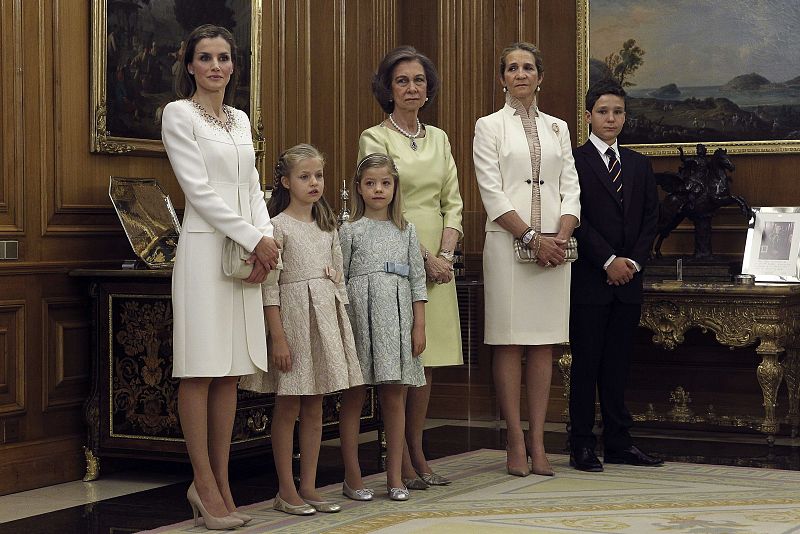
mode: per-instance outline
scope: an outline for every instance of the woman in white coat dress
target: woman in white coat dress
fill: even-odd
[[[236,405],[238,376],[267,369],[267,352],[260,284],[277,261],[277,246],[272,238],[272,227],[259,184],[249,120],[245,113],[230,106],[235,92],[235,43],[229,30],[207,24],[194,30],[188,38],[182,67],[176,77],[176,94],[182,98],[165,106],[162,118],[162,138],[171,164],[186,199],[182,233],[179,240],[172,279],[173,325],[173,376],[182,378],[177,399],[180,422],[195,476],[187,494],[196,518],[199,510],[208,529],[237,527],[251,518],[236,511],[228,483],[228,460]],[[226,235],[252,252],[253,273],[244,281],[224,276],[222,269],[222,248]]]
[[[499,78],[507,97],[503,109],[476,121],[473,154],[478,184],[487,215],[483,265],[485,296],[485,343],[493,346],[493,373],[498,402],[507,426],[507,469],[510,474],[524,476],[530,473],[553,476],[553,472],[544,451],[543,434],[552,370],[553,345],[568,341],[570,265],[565,263],[565,246],[579,222],[580,211],[578,178],[573,159],[568,128],[565,122],[540,111],[536,104],[543,71],[541,55],[533,44],[516,42],[501,53]],[[526,386],[530,438],[525,440],[520,421],[521,358],[526,357]],[[519,237],[538,257],[536,264],[515,262],[513,243]]]

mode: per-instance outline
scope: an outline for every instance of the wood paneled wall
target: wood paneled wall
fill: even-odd
[[[81,406],[89,387],[89,300],[84,286],[67,276],[71,268],[116,265],[132,255],[107,197],[109,175],[156,177],[180,208],[182,196],[165,157],[115,156],[89,153],[90,36],[91,2],[71,0],[0,0],[0,33],[6,61],[0,62],[0,99],[4,112],[0,121],[0,239],[19,239],[20,260],[0,262],[0,494],[80,477],[83,470],[81,447],[85,433]],[[546,56],[541,108],[575,125],[575,2],[550,0],[263,0],[262,104],[266,151],[264,169],[270,182],[272,165],[279,151],[299,142],[313,142],[327,154],[328,198],[338,208],[338,188],[352,175],[360,132],[384,117],[370,92],[370,78],[383,54],[398,44],[412,44],[436,61],[443,82],[439,98],[424,113],[423,119],[448,131],[458,167],[465,206],[465,250],[476,267],[483,244],[483,211],[472,166],[471,143],[475,119],[501,107],[503,99],[496,71],[499,51],[520,38],[538,43]],[[478,367],[437,371],[431,415],[493,417],[494,409],[488,351],[482,350]],[[800,199],[793,170],[799,157],[785,156],[737,156],[734,190],[755,205],[798,204]],[[714,250],[736,255],[743,249],[744,225],[733,212],[723,213],[715,223]],[[691,251],[691,237],[688,225],[665,243],[669,251]],[[655,159],[656,170],[675,169],[676,158]],[[470,402],[465,404],[464,386],[470,382]]]
[[[485,214],[477,186],[472,160],[472,140],[476,120],[501,108],[504,101],[498,70],[500,51],[511,43],[522,40],[538,42],[537,0],[440,0],[436,2],[413,0],[404,2],[400,30],[401,41],[415,46],[435,62],[442,80],[442,85],[436,101],[425,113],[422,119],[445,130],[448,134],[459,173],[459,179],[464,205],[464,233],[463,248],[468,260],[468,269],[480,270],[480,256],[483,250]],[[484,346],[479,352],[477,367],[436,368],[429,417],[447,417],[489,419],[494,418],[496,410],[492,385],[490,351]]]
[[[0,261],[0,495],[81,477],[84,467],[81,447],[85,439],[82,405],[89,392],[90,354],[90,302],[85,285],[67,274],[76,267],[117,266],[132,255],[107,196],[109,175],[157,178],[180,210],[184,200],[165,157],[117,156],[89,153],[90,111],[90,49],[91,2],[72,0],[0,0],[0,29],[6,60],[0,64],[0,100],[4,109],[0,142],[0,239],[19,240],[19,260]],[[267,150],[263,166],[271,183],[273,163],[279,151],[299,142],[313,142],[327,154],[328,198],[338,207],[338,188],[353,173],[360,131],[380,121],[382,115],[370,92],[370,77],[381,57],[396,44],[401,3],[394,0],[262,0],[263,15],[261,99]]]

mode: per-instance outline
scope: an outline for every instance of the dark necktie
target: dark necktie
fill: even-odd
[[[623,198],[622,192],[621,167],[614,150],[609,146],[605,154],[609,157],[608,170],[612,185],[617,195],[617,196],[621,203]]]

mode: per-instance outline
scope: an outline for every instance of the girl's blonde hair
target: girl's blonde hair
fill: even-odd
[[[363,217],[365,212],[365,204],[363,198],[358,191],[358,186],[363,176],[364,170],[371,168],[386,168],[394,179],[394,189],[393,198],[388,207],[388,214],[389,218],[400,230],[404,230],[408,224],[403,215],[403,205],[401,191],[399,184],[400,178],[397,169],[393,160],[390,155],[379,153],[372,153],[362,158],[359,162],[353,179],[354,209],[349,221],[354,222]]]
[[[281,178],[285,176],[289,178],[293,167],[300,161],[308,159],[319,159],[324,167],[325,159],[322,153],[315,147],[309,144],[299,144],[284,151],[277,160],[274,171],[275,180],[273,192],[267,206],[270,216],[275,217],[289,206],[290,200],[289,190],[283,186]],[[312,216],[320,229],[327,232],[337,230],[337,221],[335,213],[323,195],[312,207]]]

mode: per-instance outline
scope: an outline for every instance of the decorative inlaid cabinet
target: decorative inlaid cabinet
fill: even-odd
[[[172,379],[172,341],[171,274],[170,270],[75,270],[70,275],[87,278],[93,305],[92,379],[91,392],[85,408],[88,436],[86,449],[87,469],[84,480],[95,480],[99,475],[99,459],[105,457],[117,457],[185,461],[187,457],[178,417],[177,402],[178,379]],[[274,396],[239,390],[231,453],[232,458],[270,452],[270,429]],[[323,407],[323,440],[338,434],[339,393],[325,396]],[[377,397],[374,388],[369,388],[362,414],[362,430],[378,429],[380,425]]]

